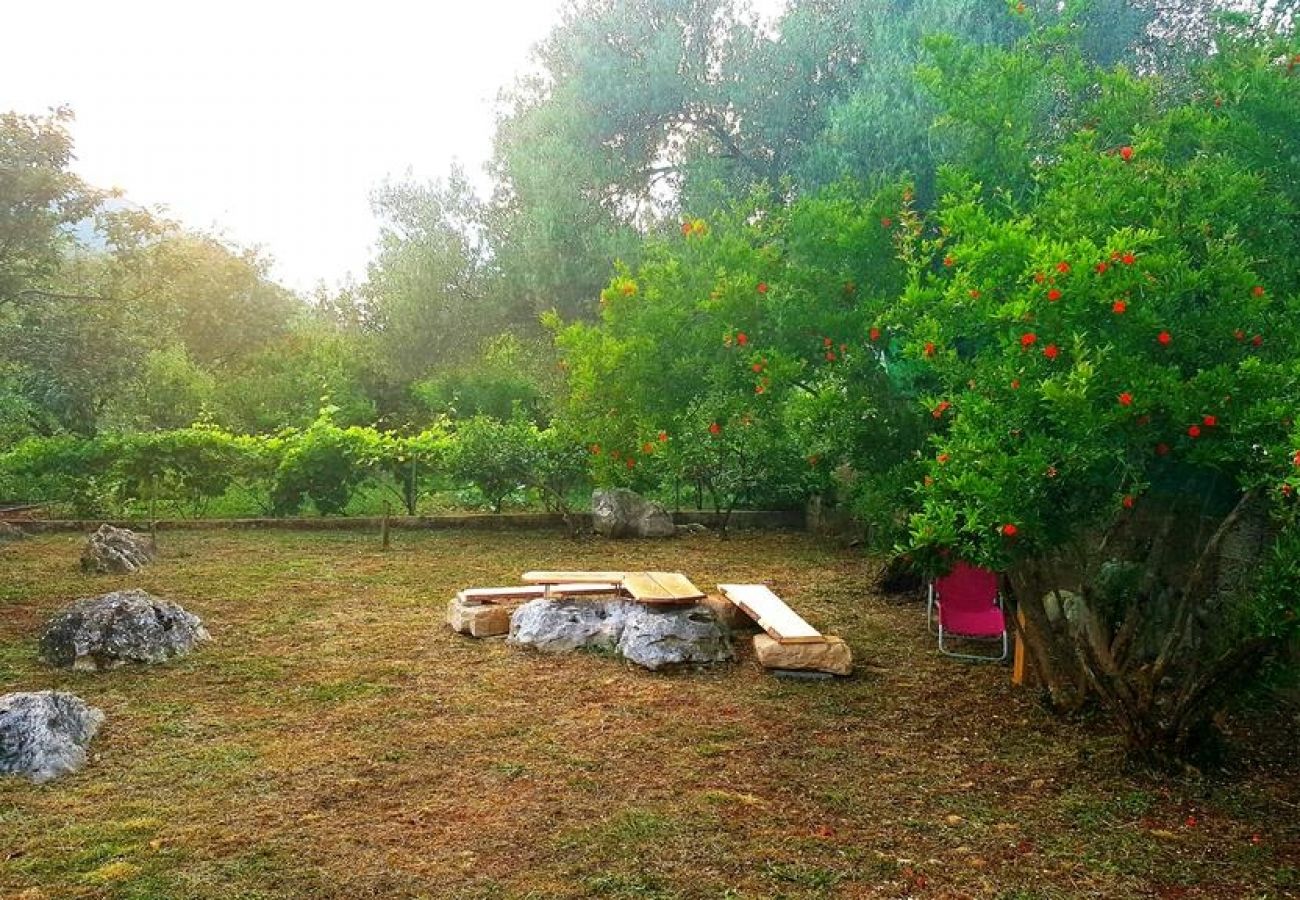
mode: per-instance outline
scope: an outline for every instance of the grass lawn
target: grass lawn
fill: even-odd
[[[74,691],[108,714],[87,768],[43,787],[0,778],[0,897],[642,898],[915,897],[1300,897],[1300,773],[1293,713],[1258,735],[1249,721],[1233,720],[1235,776],[1181,781],[1128,772],[1100,723],[1056,721],[1009,684],[1008,669],[938,659],[920,607],[871,595],[869,562],[801,535],[696,536],[672,542],[614,544],[538,533],[400,532],[386,554],[372,535],[204,531],[163,536],[164,558],[137,578],[93,578],[77,572],[79,537],[45,536],[0,549],[0,692],[54,688]],[[681,569],[700,584],[765,578],[815,625],[849,640],[860,665],[855,677],[838,683],[787,683],[761,673],[743,642],[740,663],[698,673],[654,675],[592,653],[551,658],[450,634],[443,623],[444,603],[459,586],[511,583],[527,568]],[[215,640],[183,662],[93,675],[50,670],[35,661],[35,638],[45,619],[73,599],[133,585],[175,600],[204,619]]]

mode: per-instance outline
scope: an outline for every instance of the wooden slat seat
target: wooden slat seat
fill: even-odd
[[[504,587],[468,588],[459,592],[460,597],[467,601],[481,603],[507,603],[544,597],[593,596],[624,593],[617,583],[583,582]]]
[[[766,633],[779,643],[825,643],[827,639],[794,611],[765,585],[757,584],[721,584],[718,589],[734,604],[755,620]]]
[[[531,571],[523,574],[522,579],[527,582],[549,585],[557,585],[561,583],[578,584],[591,582],[614,583],[620,586],[626,594],[639,602],[650,604],[676,604],[695,603],[704,598],[705,594],[681,573],[667,572],[593,572],[571,571]]]

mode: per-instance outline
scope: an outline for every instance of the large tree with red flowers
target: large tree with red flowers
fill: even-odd
[[[1049,151],[1007,146],[993,167],[948,170],[941,201],[906,249],[911,279],[898,301],[880,305],[876,326],[891,337],[896,355],[927,367],[922,402],[939,423],[910,522],[910,551],[936,567],[956,555],[1007,571],[1033,664],[1058,704],[1098,695],[1121,724],[1133,749],[1158,757],[1180,756],[1196,743],[1221,693],[1261,660],[1295,622],[1297,488],[1300,484],[1300,160],[1295,150],[1300,111],[1300,60],[1295,43],[1225,35],[1188,90],[1172,101],[1159,81],[1091,70],[1050,30],[1013,51],[973,53],[939,44],[933,82],[971,146],[995,146],[999,128],[1014,121],[1015,102],[1046,79],[1093,88],[1092,99],[1062,119],[1063,139]],[[1019,170],[1027,180],[998,181]]]

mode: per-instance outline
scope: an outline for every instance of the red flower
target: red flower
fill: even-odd
[[[1300,450],[1296,450],[1293,457],[1293,463],[1296,467],[1300,467]]]
[[[658,435],[658,439],[661,443],[668,441],[668,433],[665,431],[660,431]]]
[[[1043,350],[1043,355],[1051,360],[1055,360],[1059,354],[1059,348],[1054,344],[1048,344]]]
[[[890,217],[885,217],[881,219],[881,226],[886,229],[892,227],[893,222]]]
[[[1135,256],[1131,253],[1125,253],[1121,258],[1122,263],[1125,265],[1133,265],[1135,262]]]
[[[689,221],[684,221],[681,226],[682,235],[688,236],[693,233],[694,229],[693,223]]]
[[[829,337],[824,337],[823,342],[823,346],[828,348],[833,346],[833,340]]]
[[[1042,272],[1036,272],[1034,275],[1034,279],[1036,283],[1041,284],[1046,280],[1046,275]]]
[[[836,359],[836,354],[832,351],[828,351],[825,355],[826,361],[830,362],[834,362]]]
[[[759,282],[756,289],[761,294],[766,294],[769,289],[767,282]]]
[[[1069,263],[1065,261],[1062,261],[1057,264],[1056,268],[1059,273],[1064,274],[1068,273],[1070,271],[1070,267]]]
[[[716,421],[711,423],[708,430],[713,435],[717,435],[721,433],[722,428]]]
[[[1262,345],[1263,341],[1262,335],[1257,334],[1252,337],[1252,345],[1258,347]]]
[[[973,299],[978,299],[981,295],[979,290],[975,289],[971,289],[969,292],[969,296]]]
[[[1049,290],[1047,297],[1050,302],[1055,302],[1060,300],[1062,296],[1062,292],[1058,288],[1053,288]]]
[[[950,459],[950,454],[946,453],[940,453],[937,457],[937,462],[942,465],[947,463]]]
[[[591,455],[600,455],[601,451],[600,445],[593,443],[589,448]]]
[[[1265,293],[1265,289],[1262,285],[1257,285],[1253,287],[1252,292],[1253,296],[1258,297],[1262,297]]]
[[[1127,162],[1130,161],[1133,155],[1133,148],[1127,145],[1120,148],[1120,155],[1123,160]]]
[[[760,395],[765,393],[765,387],[762,383],[755,386],[755,394],[760,394]]]
[[[1194,439],[1198,438],[1201,434],[1201,428],[1197,425],[1194,424],[1188,427],[1187,432],[1188,436]]]
[[[1123,406],[1127,407],[1132,405],[1133,401],[1133,395],[1129,392],[1125,391],[1118,395],[1118,403]]]
[[[1159,456],[1166,456],[1170,451],[1169,447],[1166,443],[1162,442],[1155,445],[1154,452]]]
[[[924,349],[925,356],[930,357],[934,355],[936,349],[936,345],[932,342],[926,342]]]
[[[1205,426],[1211,428],[1217,427],[1217,417],[1213,415],[1204,415],[1202,421]]]
[[[1020,341],[1022,348],[1026,349],[1028,348],[1037,342],[1037,335],[1032,332],[1027,332],[1022,335]]]
[[[1172,341],[1172,336],[1167,330],[1163,330],[1157,335],[1157,340],[1161,345],[1166,346],[1170,345]]]
[[[736,338],[736,342],[738,346],[746,346],[748,342],[748,338],[746,334],[742,331],[737,333]]]
[[[1104,274],[1108,270],[1109,266],[1108,262],[1102,261],[1097,264],[1096,269],[1097,274]]]
[[[1018,533],[1018,527],[1012,523],[1005,523],[1000,530],[1005,537],[1014,538]]]
[[[949,409],[951,405],[949,401],[944,400],[937,405],[932,412],[933,418],[938,419],[942,417],[945,412]]]
[[[1192,828],[1197,827],[1198,821],[1195,815],[1190,815],[1186,818],[1185,823],[1186,827]]]
[[[955,265],[955,259],[951,256],[945,256],[942,264],[946,267],[951,267]]]
[[[1112,307],[1113,314],[1121,315],[1127,311],[1127,302],[1122,299],[1118,299],[1113,302]]]
[[[1013,379],[1010,385],[1013,390],[1018,390],[1021,383],[1019,379]]]
[[[877,327],[872,327],[869,332],[869,339],[874,342],[879,340],[881,333],[880,329]]]
[[[654,445],[650,442],[645,442],[642,447],[642,452],[645,454],[650,454],[654,452]]]
[[[1237,341],[1243,341],[1245,338],[1245,332],[1241,329],[1236,329],[1234,332],[1234,336]]]
[[[634,457],[629,456],[625,462],[627,469],[632,469],[636,465]]]
[[[1122,500],[1122,505],[1127,509],[1132,509],[1135,504],[1135,498],[1131,495],[1125,495]]]

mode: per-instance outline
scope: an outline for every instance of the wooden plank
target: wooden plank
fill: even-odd
[[[704,594],[681,573],[657,572],[635,572],[625,574],[622,583],[624,588],[636,601],[644,603],[694,603],[704,598]]]
[[[530,583],[543,584],[612,583],[616,584],[621,583],[624,578],[625,572],[594,572],[572,571],[530,571],[523,574],[522,580]]]
[[[551,596],[568,597],[618,594],[623,592],[617,583],[579,583],[479,588],[468,588],[458,592],[464,600],[483,603],[509,602],[539,598],[545,596],[549,587]]]
[[[728,599],[754,619],[769,636],[781,643],[816,643],[825,642],[826,638],[810,625],[767,587],[760,584],[723,584],[718,587]]]

